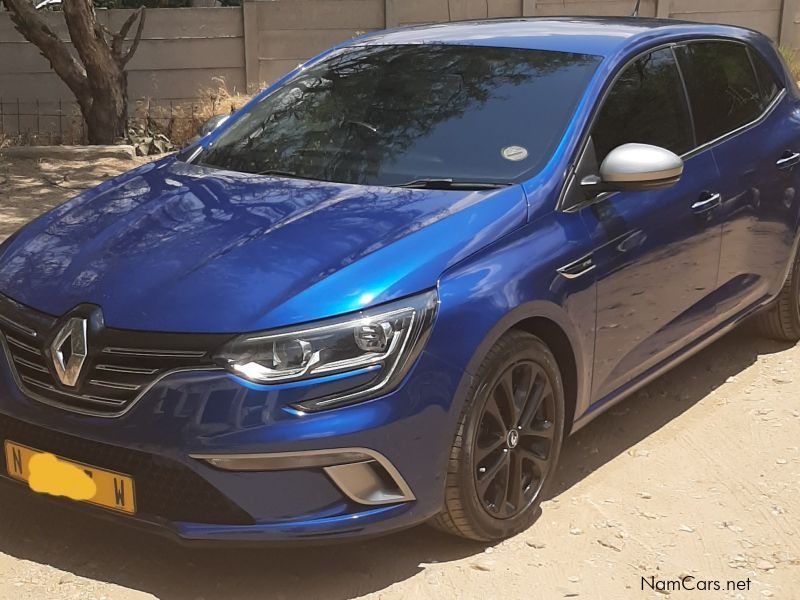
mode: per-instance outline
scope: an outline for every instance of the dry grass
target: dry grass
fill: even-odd
[[[794,80],[800,82],[800,58],[798,55],[797,50],[782,45],[779,50]]]
[[[197,114],[200,119],[204,121],[216,115],[223,114],[230,114],[239,109],[252,99],[252,95],[244,94],[235,90],[232,91],[227,88],[224,78],[214,78],[217,87],[207,88],[201,91]]]
[[[143,123],[146,130],[165,135],[176,148],[188,143],[196,136],[198,127],[215,115],[230,114],[239,109],[253,97],[228,88],[224,78],[214,78],[215,85],[200,91],[199,100],[195,102],[169,105],[154,105],[148,100],[137,103],[134,120],[141,128]]]

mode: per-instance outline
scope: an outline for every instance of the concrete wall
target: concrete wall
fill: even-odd
[[[198,88],[212,85],[212,77],[223,76],[230,85],[241,89],[245,86],[243,21],[241,9],[203,8],[199,9],[161,9],[149,11],[140,47],[129,65],[129,92],[131,98],[187,99],[197,97]],[[18,97],[25,101],[38,99],[43,102],[71,98],[70,91],[51,70],[49,64],[32,44],[26,42],[14,28],[7,12],[0,12],[0,96],[7,100]],[[110,29],[117,30],[130,14],[129,10],[100,10],[97,17]],[[55,32],[66,41],[70,40],[60,12],[42,12]]]
[[[223,77],[230,89],[258,89],[294,68],[299,63],[330,46],[366,32],[407,24],[491,17],[570,15],[630,15],[635,0],[245,0],[241,8],[150,9],[141,46],[130,65],[130,100],[153,99],[161,104],[197,98],[200,89],[212,86],[214,77]],[[641,15],[741,25],[758,29],[785,46],[800,47],[800,0],[641,0]],[[30,110],[33,102],[52,107],[59,99],[72,103],[71,93],[52,72],[46,60],[15,31],[7,13],[0,10],[0,88],[6,132],[11,128],[17,99]],[[99,19],[111,29],[117,29],[130,13],[126,10],[98,10]],[[44,15],[59,35],[68,40],[61,13],[47,11]]]
[[[265,0],[244,2],[243,9],[246,35],[247,73],[249,83],[257,87],[274,80],[296,67],[300,63],[331,46],[365,32],[383,29],[386,25],[386,9],[384,0]]]
[[[566,15],[630,15],[635,0],[245,0],[243,8],[245,20],[245,45],[247,81],[253,87],[260,87],[284,74],[299,63],[326,48],[361,33],[383,28],[422,23],[479,18]],[[800,17],[798,0],[641,0],[640,12],[641,16],[655,16],[706,22],[715,22],[746,26],[761,31],[782,44],[794,47],[800,46]]]

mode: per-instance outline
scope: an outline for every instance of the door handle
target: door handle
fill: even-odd
[[[718,193],[714,193],[704,192],[700,197],[700,199],[691,206],[692,211],[698,214],[702,214],[707,213],[721,205],[721,195]]]
[[[800,153],[790,151],[786,151],[776,163],[776,166],[780,169],[789,169],[797,165],[800,161]]]

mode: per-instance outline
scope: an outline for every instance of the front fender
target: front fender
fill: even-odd
[[[558,268],[590,253],[588,234],[582,221],[576,214],[551,213],[514,232],[448,270],[439,281],[440,310],[429,345],[429,351],[464,372],[454,403],[454,413],[459,416],[466,400],[466,392],[486,354],[503,334],[526,319],[544,318],[559,327],[568,340],[574,355],[577,372],[575,414],[580,415],[588,408],[595,330],[596,296],[593,272],[579,279],[566,279],[557,272]]]

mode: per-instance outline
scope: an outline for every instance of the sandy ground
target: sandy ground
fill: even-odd
[[[0,598],[19,600],[168,598],[194,600],[262,598],[278,599],[421,598],[537,599],[580,598],[595,600],[639,598],[753,598],[800,599],[800,380],[800,350],[737,330],[605,414],[567,441],[557,480],[538,522],[527,532],[495,546],[462,542],[422,527],[374,541],[317,548],[283,549],[189,549],[121,527],[112,526],[45,504],[20,491],[0,491]],[[109,160],[90,165],[47,163],[0,163],[0,239],[40,211],[66,199],[74,191],[132,164]],[[684,578],[696,590],[668,591],[667,581]],[[661,590],[653,591],[643,578]]]
[[[43,212],[58,205],[82,191],[148,160],[142,157],[134,160],[102,159],[90,162],[68,162],[56,160],[19,160],[13,161],[0,154],[0,242],[27,222]]]

